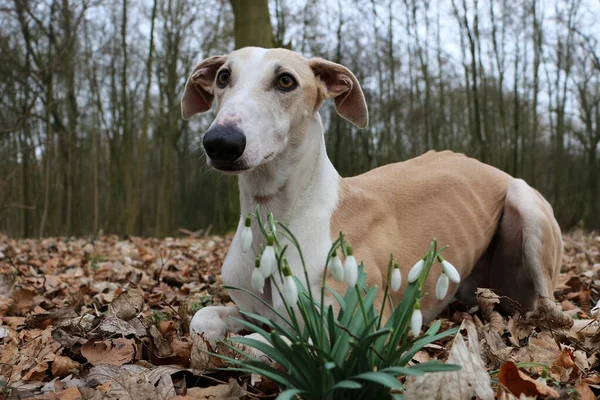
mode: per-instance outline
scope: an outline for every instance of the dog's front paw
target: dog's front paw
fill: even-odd
[[[190,324],[190,333],[193,335],[199,335],[203,336],[204,340],[208,341],[212,348],[216,350],[216,345],[217,341],[225,339],[227,332],[227,324],[222,318],[217,307],[205,307],[196,312]]]

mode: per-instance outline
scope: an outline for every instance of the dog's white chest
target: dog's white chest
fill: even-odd
[[[241,251],[240,231],[236,232],[222,269],[222,276],[224,284],[228,286],[233,286],[251,291],[281,312],[285,312],[281,300],[274,282],[271,282],[271,291],[266,286],[263,295],[254,291],[251,285],[251,276],[255,267],[255,258],[260,248],[259,244],[265,245],[266,240],[255,227],[253,234],[253,247],[245,253]],[[329,218],[307,218],[289,224],[288,228],[292,231],[302,248],[309,281],[313,290],[317,290],[321,281],[324,267],[331,244],[329,229]],[[240,290],[230,289],[229,293],[232,299],[241,310],[258,314],[268,318],[275,318],[274,313],[263,303],[247,293]],[[306,284],[305,274],[299,254],[295,247],[281,235],[277,235],[282,246],[289,245],[285,254],[294,275]],[[279,283],[277,271],[271,279]]]

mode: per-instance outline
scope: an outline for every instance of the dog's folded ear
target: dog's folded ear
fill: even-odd
[[[320,107],[325,99],[330,98],[334,98],[336,110],[338,114],[360,128],[365,128],[368,123],[368,111],[364,95],[358,81],[352,72],[342,65],[319,58],[313,58],[309,60],[309,64],[315,75],[321,82],[323,87],[319,87],[319,93],[315,107],[315,111]]]
[[[182,115],[184,119],[188,119],[197,114],[208,111],[211,107],[214,95],[214,84],[215,76],[220,67],[226,62],[226,56],[214,56],[204,60],[199,64],[195,68],[187,80],[181,102]]]

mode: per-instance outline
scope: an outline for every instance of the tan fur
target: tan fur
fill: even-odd
[[[408,161],[384,166],[355,177],[343,179],[340,189],[340,203],[331,223],[331,236],[335,239],[342,230],[354,248],[357,261],[364,261],[369,284],[383,286],[387,271],[390,253],[399,261],[404,277],[401,290],[392,296],[394,303],[398,303],[407,284],[406,277],[410,268],[426,253],[433,238],[437,238],[440,246],[449,245],[442,255],[456,266],[463,279],[470,275],[476,264],[486,252],[497,230],[504,208],[507,189],[513,178],[500,170],[465,156],[447,151],[437,153],[432,151]],[[539,195],[539,206],[544,212],[546,218],[543,222],[544,236],[551,243],[545,243],[549,248],[541,256],[548,279],[546,283],[548,293],[551,297],[558,273],[555,266],[560,264],[557,249],[561,249],[560,234],[550,208],[546,201]],[[435,285],[440,273],[439,263],[433,269],[426,283],[425,290],[429,295],[424,297],[422,303],[425,319],[430,320],[441,311],[451,298],[458,285],[452,283],[446,300],[440,301],[435,298]],[[327,282],[337,290],[343,290],[343,286],[331,279]],[[496,272],[501,275],[508,273],[507,268]],[[478,282],[488,286],[494,287],[493,282]]]

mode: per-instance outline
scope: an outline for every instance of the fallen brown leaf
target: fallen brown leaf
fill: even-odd
[[[494,394],[490,384],[490,378],[481,358],[476,328],[472,321],[464,321],[460,330],[467,330],[467,344],[461,334],[457,334],[453,342],[447,363],[460,365],[462,369],[458,371],[438,373],[429,373],[418,377],[412,382],[407,382],[405,396],[406,400],[420,400],[424,399],[441,400],[458,400],[462,399],[469,400],[475,394],[477,398],[485,400],[494,398]]]
[[[495,305],[500,303],[499,297],[493,292],[489,289],[481,289],[480,287],[477,291],[477,302],[486,321],[488,321],[491,329],[499,333],[499,334],[503,334],[505,329],[504,322],[502,316],[498,312],[494,310]]]
[[[125,321],[131,320],[143,310],[145,305],[144,296],[140,289],[132,283],[131,283],[127,290],[119,294],[111,303],[111,307],[116,316],[117,317]]]
[[[88,340],[81,348],[81,353],[91,364],[96,366],[102,364],[106,364],[119,366],[129,362],[133,359],[136,351],[135,341],[133,339],[119,338],[117,339],[111,339],[100,341],[93,339]]]
[[[14,290],[11,297],[13,301],[10,307],[11,312],[17,315],[24,315],[32,309],[35,292],[32,290],[24,288],[19,288]]]
[[[32,397],[32,399],[39,400],[78,400],[82,398],[81,392],[75,387],[71,387],[64,390],[54,393],[49,393],[44,395],[36,396]]]
[[[188,390],[185,396],[175,396],[169,400],[184,400],[203,399],[226,400],[240,399],[246,395],[246,393],[239,385],[235,379],[230,379],[228,384],[223,384],[202,388],[192,388]]]
[[[511,362],[508,362],[502,366],[499,373],[499,383],[516,396],[521,396],[522,394],[533,397],[544,397],[546,396],[559,397],[559,393],[549,387],[544,383],[531,378],[517,368],[515,364]]]
[[[544,297],[539,299],[538,308],[530,315],[529,320],[546,328],[570,328],[574,322],[573,318],[567,314],[551,299]]]
[[[78,362],[74,361],[68,357],[60,356],[56,356],[52,363],[51,369],[53,377],[65,377],[71,374],[76,373],[80,370],[81,365]]]

